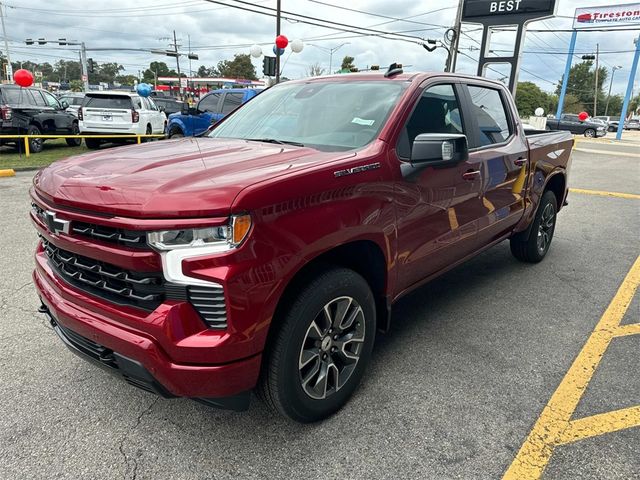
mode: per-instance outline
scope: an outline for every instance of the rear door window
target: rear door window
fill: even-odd
[[[225,114],[229,113],[234,110],[241,105],[244,97],[244,93],[240,92],[236,93],[226,93],[224,99],[221,113]]]
[[[197,107],[199,111],[217,113],[218,111],[218,106],[219,100],[221,96],[221,93],[213,93],[204,97],[199,103]]]
[[[48,105],[47,104],[42,95],[40,91],[36,90],[28,90],[28,91],[32,96],[34,105],[41,106],[43,107]]]
[[[132,109],[131,97],[119,95],[92,95],[88,94],[85,98],[83,105],[89,108],[102,108],[125,109]]]
[[[479,147],[502,143],[506,141],[511,134],[511,129],[508,115],[499,90],[490,88],[472,85],[468,85],[468,89],[471,99],[472,104],[471,106],[473,114],[476,118],[479,130],[479,145],[473,145]]]
[[[60,107],[60,105],[57,99],[52,95],[47,92],[40,92],[43,96],[48,106],[57,109],[61,108]],[[35,95],[36,91],[34,91]]]

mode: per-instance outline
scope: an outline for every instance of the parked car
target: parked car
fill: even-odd
[[[80,132],[84,135],[163,134],[166,123],[166,116],[155,104],[151,98],[142,97],[135,93],[116,91],[87,92],[78,113]],[[102,143],[116,141],[118,140],[85,138],[85,142],[88,148],[95,149],[99,148]]]
[[[31,218],[40,236],[33,277],[42,308],[62,341],[77,354],[120,375],[132,385],[169,397],[192,397],[210,405],[246,410],[253,388],[271,409],[300,422],[317,421],[337,411],[353,395],[371,358],[376,332],[390,329],[392,304],[404,295],[497,243],[509,239],[514,257],[525,262],[541,262],[549,251],[558,213],[565,204],[573,137],[567,132],[524,132],[512,95],[502,83],[474,76],[417,73],[405,74],[395,66],[385,74],[366,73],[314,78],[277,84],[224,118],[206,135],[130,147],[72,158],[42,169],[33,180]],[[516,301],[535,286],[516,285],[501,294],[500,301]],[[540,268],[540,281],[549,281]]]
[[[172,97],[166,96],[153,96],[153,102],[168,116],[174,113],[181,112],[185,105],[185,103],[176,99]]]
[[[185,108],[182,112],[169,115],[166,133],[169,138],[198,135],[204,133],[211,125],[216,123],[229,113],[261,92],[263,89],[256,89],[236,88],[234,89],[221,89],[212,91],[203,96],[197,104],[195,108]]]
[[[609,132],[613,132],[617,131],[619,123],[619,116],[617,117],[605,116],[597,116],[592,118],[594,119],[603,121],[606,125],[608,133]]]
[[[625,123],[625,127],[623,127],[627,130],[640,130],[640,119],[634,118],[630,119],[628,119]]]
[[[66,101],[68,105],[66,111],[73,114],[77,117],[77,112],[81,105],[85,95],[84,93],[75,93],[69,92],[58,96],[59,102]]]
[[[65,111],[68,106],[66,100],[61,102],[53,95],[45,90],[34,88],[23,88],[13,85],[0,85],[0,135],[75,135],[79,133],[78,121],[74,115]],[[32,137],[29,141],[29,149],[31,153],[41,153],[45,139]],[[21,140],[0,139],[0,145],[13,144],[19,147],[23,144]],[[70,146],[77,146],[81,145],[81,139],[69,138],[65,142]]]
[[[594,122],[590,120],[583,121],[579,119],[578,115],[572,114],[563,114],[560,120],[553,118],[548,118],[547,123],[547,128],[550,130],[562,130],[569,131],[574,134],[584,135],[586,137],[601,137],[606,135],[607,131],[607,127],[603,124],[599,122]]]

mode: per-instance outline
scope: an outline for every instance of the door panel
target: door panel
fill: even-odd
[[[398,258],[400,270],[398,281],[400,289],[405,289],[462,258],[472,251],[475,245],[480,217],[485,214],[480,193],[484,174],[479,159],[470,159],[454,166],[413,168],[411,175],[405,175],[397,185]],[[397,155],[392,161],[400,162],[401,171],[410,169],[406,162],[410,154],[410,147],[417,134],[424,133],[464,133],[463,123],[458,106],[459,101],[452,84],[427,86],[401,134],[396,151]],[[479,172],[474,176],[464,175],[470,172]]]
[[[464,103],[468,109],[467,116],[471,118],[470,126],[476,134],[472,136],[470,159],[480,165],[483,170],[481,190],[482,202],[485,212],[480,222],[479,242],[482,246],[510,230],[520,219],[524,211],[524,185],[529,161],[526,141],[517,132],[517,126],[510,114],[512,110],[503,90],[478,85],[467,85],[464,90],[468,100]]]

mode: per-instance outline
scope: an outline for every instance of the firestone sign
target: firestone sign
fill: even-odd
[[[492,19],[496,23],[507,21],[517,23],[531,19],[553,15],[555,8],[556,0],[466,0],[463,7],[462,22],[485,23],[479,21],[482,19]]]
[[[573,29],[582,29],[605,26],[610,27],[619,27],[640,24],[640,2],[633,4],[628,4],[612,6],[607,6],[580,8],[576,9],[573,25]]]

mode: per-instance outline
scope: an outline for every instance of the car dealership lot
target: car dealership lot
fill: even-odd
[[[36,236],[27,218],[29,203],[27,192],[32,172],[19,173],[16,178],[0,179],[0,251],[0,351],[0,478],[426,478],[499,478],[507,471],[544,409],[609,306],[640,253],[640,190],[640,157],[636,146],[580,142],[574,156],[570,186],[587,191],[569,193],[569,206],[560,213],[554,242],[546,259],[540,265],[524,265],[513,259],[505,242],[400,301],[394,310],[394,331],[378,338],[371,367],[354,399],[334,417],[318,424],[301,426],[273,416],[256,399],[244,414],[217,410],[186,400],[165,400],[137,390],[75,357],[65,348],[36,309],[39,304],[30,280]],[[620,425],[605,421],[598,435],[554,447],[543,478],[640,478],[640,427],[620,429]],[[595,373],[571,416],[572,420],[624,409],[630,412],[622,427],[640,423],[640,362],[640,333],[614,337],[600,360],[597,354],[590,364]],[[636,294],[619,322],[624,325],[640,323],[640,300]],[[523,463],[540,461],[540,456],[523,456]],[[634,276],[623,285],[633,291]],[[624,198],[607,192],[633,194]]]

